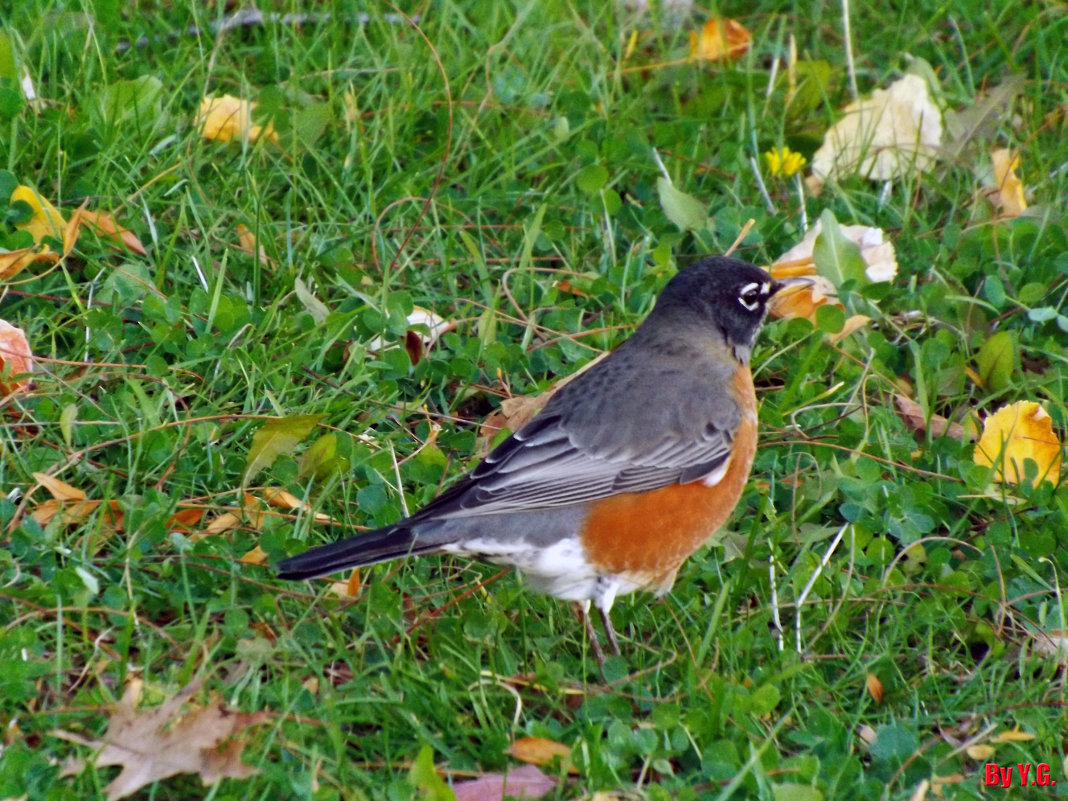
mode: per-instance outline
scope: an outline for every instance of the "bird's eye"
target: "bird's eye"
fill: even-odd
[[[760,283],[755,282],[745,285],[739,292],[738,299],[740,304],[749,311],[756,311],[767,298],[769,288],[766,282]]]

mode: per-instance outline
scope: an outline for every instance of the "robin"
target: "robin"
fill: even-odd
[[[743,493],[758,441],[756,400],[749,361],[770,298],[785,287],[805,280],[775,281],[765,270],[731,257],[707,257],[679,272],[668,282],[651,313],[633,334],[604,360],[559,390],[536,417],[498,445],[485,460],[415,514],[387,527],[314,548],[277,564],[280,578],[305,579],[416,554],[456,554],[518,569],[538,591],[579,603],[598,660],[604,659],[588,616],[590,602],[599,610],[611,648],[620,653],[609,612],[617,596],[648,589],[660,597],[671,588],[680,565],[728,519]]]

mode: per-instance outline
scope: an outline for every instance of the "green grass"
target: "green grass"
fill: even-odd
[[[838,3],[721,5],[754,32],[754,49],[733,65],[626,69],[686,56],[686,32],[653,34],[609,3],[450,1],[425,6],[418,28],[384,21],[387,6],[315,5],[345,21],[368,9],[369,23],[257,27],[221,39],[179,33],[219,18],[223,10],[174,4],[120,17],[121,3],[65,5],[33,0],[4,15],[3,28],[43,101],[39,110],[0,96],[0,166],[69,213],[81,204],[112,212],[148,246],[147,258],[126,253],[88,232],[57,268],[34,267],[0,287],[0,317],[24,327],[41,364],[31,393],[0,402],[0,725],[0,798],[92,798],[102,793],[113,767],[59,779],[61,761],[92,752],[53,736],[55,728],[98,737],[129,680],[142,679],[156,703],[198,677],[235,709],[271,712],[271,722],[249,732],[245,758],[260,774],[204,790],[195,776],[174,777],[137,798],[410,798],[408,771],[423,745],[457,778],[516,765],[503,751],[517,737],[543,736],[573,747],[556,798],[634,788],[658,798],[908,799],[922,781],[960,774],[945,798],[1060,798],[1068,787],[1064,667],[1035,651],[1038,631],[1068,628],[1060,587],[1068,582],[1068,489],[1024,487],[1002,495],[971,462],[971,444],[915,435],[895,413],[892,396],[907,387],[927,411],[956,419],[1018,400],[1039,399],[1065,430],[1065,332],[1035,309],[1062,309],[1068,285],[1067,14],[1054,4],[913,3],[896,12],[854,7],[853,40],[862,92],[898,78],[908,52],[934,67],[948,108],[962,108],[1013,73],[1028,78],[1019,97],[960,158],[889,190],[854,178],[806,200],[809,222],[829,208],[841,223],[881,226],[895,243],[901,271],[871,327],[833,346],[807,321],[771,322],[754,356],[764,438],[751,481],[723,542],[688,561],[668,599],[622,598],[613,613],[625,650],[601,675],[570,606],[529,592],[515,575],[458,560],[429,558],[364,570],[360,595],[343,600],[236,560],[258,545],[274,560],[341,533],[277,508],[216,536],[195,537],[216,515],[242,507],[242,479],[253,436],[267,417],[316,414],[336,437],[336,470],[308,480],[291,454],[253,478],[249,493],[280,485],[347,526],[383,526],[428,500],[474,461],[477,425],[505,393],[533,394],[625,338],[677,266],[729,247],[749,218],[756,220],[738,255],[766,265],[802,236],[794,185],[768,180],[777,215],[765,210],[748,158],[785,143],[809,156],[849,95]],[[204,93],[244,95],[273,117],[282,145],[204,142],[191,122]],[[1034,215],[992,223],[974,172],[992,146],[1019,148]],[[48,496],[31,474],[46,471],[125,512],[119,532],[101,511],[72,524],[39,525],[29,516]],[[403,349],[368,352],[374,336],[397,342],[413,304],[458,324],[413,367]],[[677,187],[708,204],[711,232],[680,234],[657,203],[655,146]],[[803,61],[827,61],[826,77],[786,106],[784,82],[766,92],[772,57],[794,36]],[[1018,357],[1002,387],[981,388],[967,374],[979,349],[996,331],[1010,331]],[[984,762],[1049,762],[1057,787],[986,790]],[[793,605],[843,523],[854,523],[806,598],[797,655]],[[1017,727],[1035,736],[973,757],[962,746]],[[168,531],[179,501],[208,510],[194,530]],[[141,75],[160,79],[159,97],[142,107],[124,98]],[[771,632],[770,558],[783,622],[783,650]],[[239,223],[256,233],[269,264],[237,248]],[[298,277],[329,311],[323,320],[294,291]],[[7,247],[21,210],[0,198]],[[165,45],[124,49],[123,42],[175,34]],[[870,674],[886,688],[879,703],[864,688]],[[632,30],[643,31],[635,55],[621,60]]]

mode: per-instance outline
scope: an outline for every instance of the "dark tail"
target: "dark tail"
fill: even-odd
[[[276,565],[279,578],[293,580],[315,578],[356,567],[435,550],[435,545],[419,543],[410,528],[393,526],[380,529],[333,543],[315,547],[301,554],[283,560]]]

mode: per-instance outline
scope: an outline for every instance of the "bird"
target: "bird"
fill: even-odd
[[[599,663],[605,659],[589,617],[590,603],[598,610],[613,654],[621,653],[609,613],[617,597],[645,589],[661,597],[671,589],[680,566],[727,521],[741,497],[753,463],[758,438],[757,405],[749,359],[772,297],[792,285],[808,283],[805,279],[774,280],[763,268],[729,256],[708,256],[677,272],[666,284],[647,317],[625,341],[600,362],[559,389],[538,414],[495,447],[484,460],[413,515],[387,526],[318,547],[280,561],[276,567],[280,579],[311,579],[356,567],[417,555],[452,554],[516,569],[536,591],[577,603]]]

